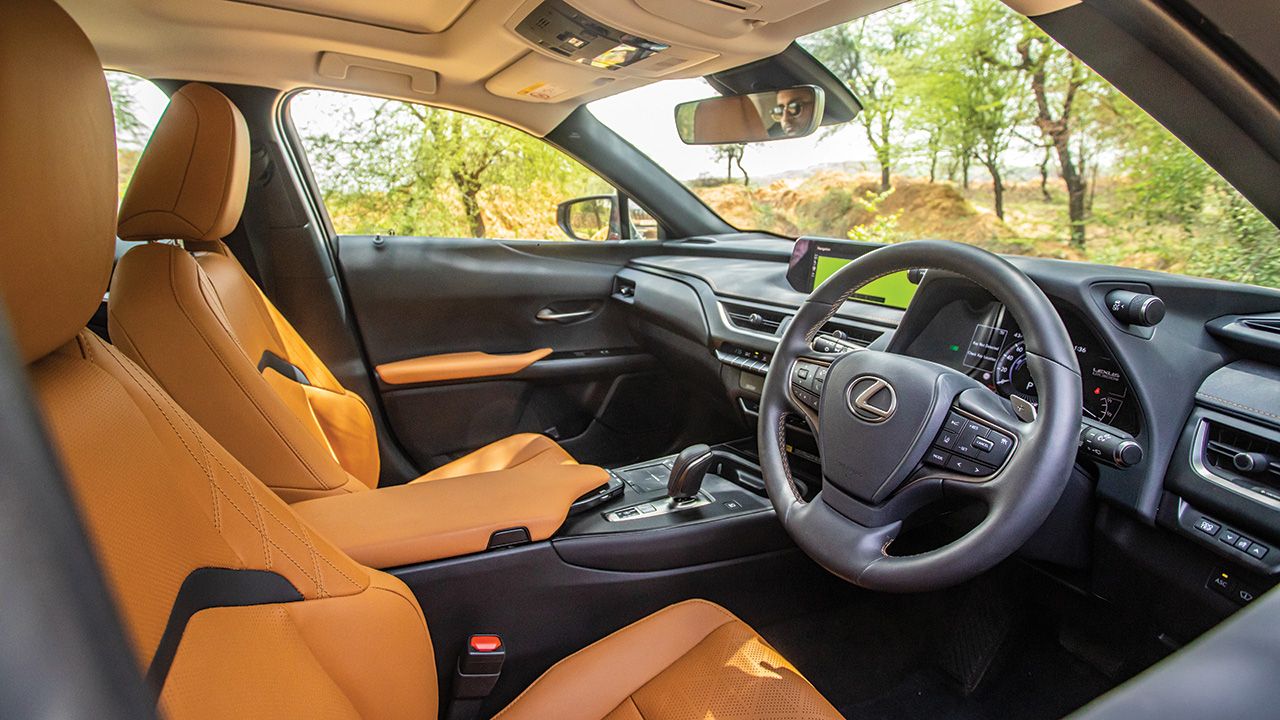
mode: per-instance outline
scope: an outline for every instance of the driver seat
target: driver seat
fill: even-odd
[[[424,616],[413,594],[396,578],[360,565],[317,534],[174,402],[140,367],[84,327],[96,308],[111,272],[116,209],[116,166],[111,105],[96,51],[69,16],[51,0],[20,0],[10,4],[0,31],[0,213],[6,223],[0,250],[0,292],[51,441],[112,594],[139,671],[151,682],[166,717],[435,718],[439,707],[433,649]],[[755,632],[726,611],[702,600],[675,604],[613,634],[557,664],[498,716],[507,720],[530,718],[839,718],[837,711]]]

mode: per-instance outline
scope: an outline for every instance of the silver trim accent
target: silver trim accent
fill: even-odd
[[[1024,422],[1033,422],[1037,419],[1038,413],[1036,406],[1029,401],[1015,394],[1011,394],[1009,398],[1015,414],[1018,418]]]
[[[859,419],[870,424],[878,424],[886,421],[891,418],[896,411],[898,402],[896,392],[892,385],[886,380],[877,376],[868,374],[857,377],[849,384],[846,390],[847,403],[851,411]],[[888,408],[882,408],[871,403],[871,399],[886,389],[889,394],[890,400]],[[853,393],[855,387],[867,380],[872,382],[854,398]]]
[[[653,500],[636,504],[604,513],[604,519],[609,522],[624,522],[646,518],[658,517],[663,515],[709,505],[716,500],[708,491],[702,490],[691,500],[678,503],[668,497],[657,498]],[[653,506],[655,511],[648,513],[639,513],[620,518],[619,513],[629,509],[642,507],[640,506]]]
[[[781,334],[785,330],[793,316],[780,310],[772,310],[783,315],[778,328],[774,333],[769,333],[740,327],[731,320],[724,302],[717,300],[716,305],[721,320],[726,328],[734,332],[769,340],[776,345]]]
[[[593,314],[595,310],[589,310],[565,312],[557,312],[549,308],[542,308],[535,314],[535,318],[540,321],[568,322],[572,320],[584,318]]]
[[[1204,459],[1204,454],[1209,420],[1201,418],[1193,436],[1190,458],[1190,464],[1194,472],[1203,479],[1219,487],[1275,510],[1280,510],[1280,501],[1253,491],[1211,471]]]

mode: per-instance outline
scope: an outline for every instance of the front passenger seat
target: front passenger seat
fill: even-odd
[[[113,342],[151,375],[222,444],[289,503],[368,489],[378,486],[380,463],[373,416],[360,396],[344,388],[305,341],[260,290],[222,240],[239,222],[247,191],[250,138],[239,109],[218,90],[194,82],[176,91],[140,160],[120,208],[117,233],[126,241],[181,240],[183,247],[152,242],[132,250],[120,260],[110,287],[109,326]],[[525,465],[573,465],[577,462],[555,442],[540,434],[519,434],[499,440],[423,475],[414,482],[503,470]]]

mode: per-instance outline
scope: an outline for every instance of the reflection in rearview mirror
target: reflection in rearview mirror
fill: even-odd
[[[719,97],[683,103],[675,108],[676,126],[682,141],[687,144],[730,144],[751,143],[806,136],[814,132],[822,122],[824,110],[824,94],[821,88],[809,84],[779,90]]]

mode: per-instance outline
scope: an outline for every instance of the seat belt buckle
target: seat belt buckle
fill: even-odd
[[[505,660],[506,648],[500,636],[495,634],[472,634],[469,638],[458,660],[453,680],[450,705],[446,716],[447,720],[470,720],[477,716],[483,701],[492,691],[499,677]]]

